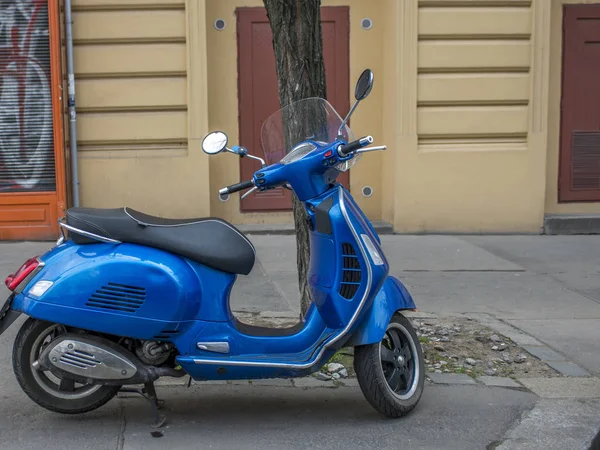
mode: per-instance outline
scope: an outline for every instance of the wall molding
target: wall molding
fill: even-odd
[[[399,11],[399,19],[398,23],[399,33],[399,45],[397,61],[397,72],[399,75],[398,103],[399,113],[399,126],[400,134],[404,136],[417,136],[417,100],[418,56],[418,20],[419,4],[418,0],[404,0],[400,2]]]
[[[186,0],[186,42],[187,75],[188,91],[187,95],[188,109],[188,141],[187,145],[188,149],[189,164],[193,165],[197,174],[196,187],[198,196],[204,196],[205,210],[202,214],[210,216],[210,195],[209,164],[208,156],[202,150],[201,144],[203,136],[208,133],[208,88],[207,57],[206,0]]]
[[[130,3],[124,2],[121,4],[114,3],[110,4],[104,4],[74,5],[72,7],[72,12],[102,12],[125,11],[146,11],[169,10],[185,10],[185,4],[183,0],[179,3]]]
[[[504,7],[508,6],[517,7],[529,7],[533,0],[419,0],[419,6],[424,7]]]
[[[532,17],[533,21],[531,46],[530,91],[529,132],[534,133],[546,132],[548,125],[549,85],[550,63],[550,54],[551,2],[547,0],[535,0],[532,5],[533,11]]]

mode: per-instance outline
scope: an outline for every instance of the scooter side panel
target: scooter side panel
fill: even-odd
[[[353,346],[371,344],[380,342],[383,338],[391,318],[396,311],[415,309],[416,307],[411,295],[402,283],[394,277],[387,277],[382,288],[378,293],[372,305],[363,317],[358,326],[350,338],[346,343],[346,346]]]
[[[185,348],[185,341],[176,341],[181,354],[187,354],[202,358],[217,358],[222,355],[213,352],[197,349],[197,342],[227,342],[230,348],[225,357],[234,359],[240,357],[255,358],[269,360],[270,356],[273,360],[280,359],[286,354],[293,354],[300,356],[305,353],[304,360],[309,359],[319,342],[325,337],[331,335],[334,331],[326,327],[317,311],[313,308],[307,313],[307,319],[303,327],[298,329],[295,333],[287,335],[280,335],[276,333],[258,336],[245,334],[236,328],[233,322],[222,322],[196,321],[193,328],[186,332],[184,337],[189,337],[188,342],[189,347]]]
[[[384,280],[388,270],[387,262],[378,266],[372,265],[366,250],[363,254],[364,245],[358,238],[363,235],[369,236],[375,246],[379,246],[377,237],[347,191],[340,186],[309,202],[308,215],[316,225],[311,234],[311,252],[313,256],[308,275],[312,297],[328,327],[338,329],[346,327],[361,304],[363,309],[367,308]],[[324,211],[323,204],[330,205]]]
[[[12,308],[36,318],[95,331],[143,339],[157,339],[161,336],[174,337],[197,316],[201,308],[202,298],[201,286],[196,272],[185,259],[156,249],[130,244],[97,244],[77,245],[69,241],[41,257],[45,266],[29,284],[22,294],[15,297]],[[40,279],[54,282],[50,289],[40,297],[32,296],[29,291]],[[214,280],[224,285],[231,281],[231,277]]]
[[[200,286],[201,299],[198,310],[196,312],[194,318],[198,320],[216,322],[223,322],[232,320],[233,316],[230,310],[229,303],[229,299],[232,288],[236,279],[236,275],[230,273],[222,272],[196,262],[187,260],[187,262],[196,274],[198,282]]]

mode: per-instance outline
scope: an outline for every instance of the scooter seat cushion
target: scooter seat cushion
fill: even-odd
[[[72,208],[67,211],[67,225],[92,234],[126,243],[130,243],[152,247],[170,252],[224,272],[247,275],[252,269],[255,262],[255,249],[249,240],[231,224],[221,219],[213,218],[183,219],[167,219],[144,214],[129,208],[107,209],[81,208]],[[71,231],[70,237],[77,244],[97,243],[98,241]]]

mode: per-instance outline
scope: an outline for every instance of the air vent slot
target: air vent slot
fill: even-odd
[[[353,298],[360,287],[361,277],[361,271],[359,259],[352,244],[346,243],[342,243],[342,259],[343,263],[342,268],[342,280],[340,284],[339,292],[341,296],[349,300]]]
[[[123,312],[134,313],[139,309],[146,299],[146,292],[145,288],[133,286],[114,283],[108,283],[108,285],[104,286],[96,291],[87,301],[86,306],[96,308]]]
[[[60,362],[69,365],[82,369],[93,368],[97,366],[98,362],[93,355],[88,353],[76,350],[67,352],[60,357]]]
[[[162,340],[166,340],[174,338],[179,334],[181,330],[170,330],[166,329],[161,331],[158,335],[154,336],[154,339]]]

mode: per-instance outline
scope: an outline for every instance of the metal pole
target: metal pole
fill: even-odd
[[[70,131],[71,166],[72,172],[73,206],[79,207],[79,187],[78,164],[77,142],[76,123],[75,94],[75,87],[73,61],[72,15],[71,10],[71,0],[65,0],[66,56],[68,77],[67,81],[68,85],[68,104]]]

